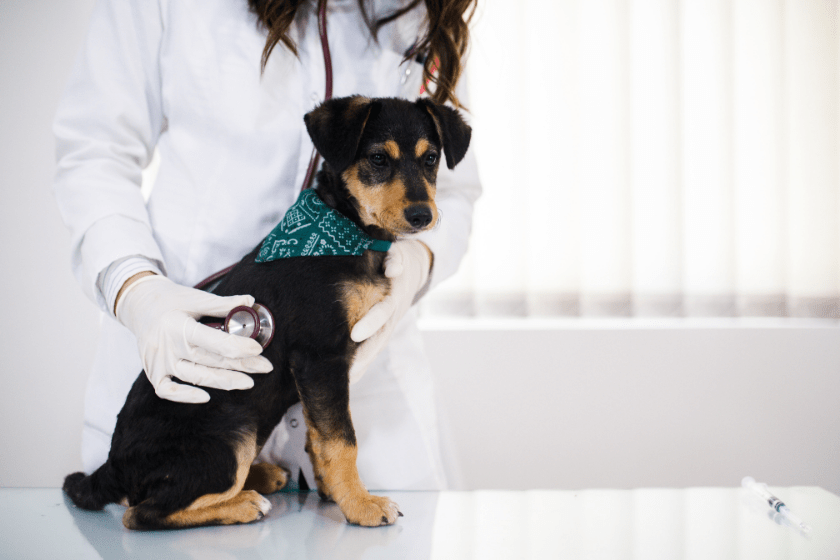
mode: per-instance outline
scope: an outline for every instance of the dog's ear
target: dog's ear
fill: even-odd
[[[458,111],[447,106],[437,104],[426,98],[417,99],[417,104],[426,109],[432,116],[442,141],[447,167],[452,170],[464,157],[468,149],[471,137],[471,127],[467,125]]]
[[[373,103],[370,99],[362,96],[352,96],[328,100],[304,116],[304,121],[310,137],[316,149],[330,166],[337,171],[341,171],[347,168],[354,160],[365,125],[370,115]]]

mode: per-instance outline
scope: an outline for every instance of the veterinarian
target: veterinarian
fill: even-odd
[[[90,28],[55,120],[58,166],[54,189],[62,216],[72,235],[72,268],[85,293],[104,312],[98,348],[86,391],[82,449],[84,470],[91,472],[106,460],[116,416],[132,383],[143,368],[161,398],[198,404],[210,398],[204,390],[172,382],[171,375],[200,386],[247,391],[254,381],[239,371],[261,374],[272,368],[255,341],[197,325],[196,317],[223,316],[233,307],[254,302],[250,296],[222,298],[189,287],[244,257],[278,222],[301,190],[313,149],[302,116],[324,99],[326,66],[319,34],[316,0],[99,0],[93,11]],[[402,273],[391,280],[405,288],[365,321],[369,327],[352,372],[351,409],[358,440],[360,476],[370,489],[437,489],[446,487],[430,370],[411,305],[416,293],[454,273],[466,249],[474,203],[481,191],[471,150],[454,172],[440,166],[436,201],[443,217],[439,227],[416,238],[396,242],[387,257],[401,263]],[[459,80],[468,31],[464,22],[476,0],[327,0],[326,17],[335,97],[353,94],[415,98],[426,85],[438,102],[464,100]],[[292,487],[316,487],[304,448],[305,428],[300,405],[294,406],[274,432],[257,460],[279,463],[292,471]],[[148,201],[141,192],[141,174],[157,148],[161,164]],[[436,63],[440,67],[429,85],[425,83]],[[433,267],[421,243],[433,251]]]

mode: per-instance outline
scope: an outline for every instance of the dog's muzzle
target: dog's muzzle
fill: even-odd
[[[414,204],[405,209],[404,214],[406,220],[416,231],[424,228],[432,222],[433,216],[431,208],[425,204]]]

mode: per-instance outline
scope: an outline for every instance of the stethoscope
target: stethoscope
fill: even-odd
[[[252,338],[266,348],[273,338],[275,329],[275,323],[273,315],[269,309],[263,305],[256,303],[252,307],[240,306],[235,308],[230,311],[222,323],[201,321],[206,325],[234,335]],[[331,57],[326,27],[326,0],[318,0],[318,26],[324,61],[325,71],[325,101],[332,98],[333,78]],[[309,188],[318,165],[319,155],[314,146],[312,154],[300,191]],[[222,279],[235,265],[233,265],[216,273],[195,285],[195,289],[207,289]]]
[[[275,330],[275,323],[273,315],[269,309],[261,304],[255,303],[252,307],[244,306],[239,306],[231,310],[222,323],[205,322],[205,325],[236,335],[255,339],[264,349],[268,346],[273,338]]]

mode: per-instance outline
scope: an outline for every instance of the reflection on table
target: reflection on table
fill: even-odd
[[[220,560],[237,559],[447,559],[637,559],[840,560],[840,497],[816,487],[770,488],[814,530],[808,536],[799,533],[753,495],[739,488],[642,489],[634,490],[420,492],[388,492],[406,515],[393,526],[372,529],[348,525],[335,504],[320,501],[316,493],[279,493],[269,497],[274,508],[264,520],[249,525],[152,532],[131,532],[122,526],[123,507],[112,504],[100,513],[76,509],[58,489],[0,489],[0,558],[148,558]]]

